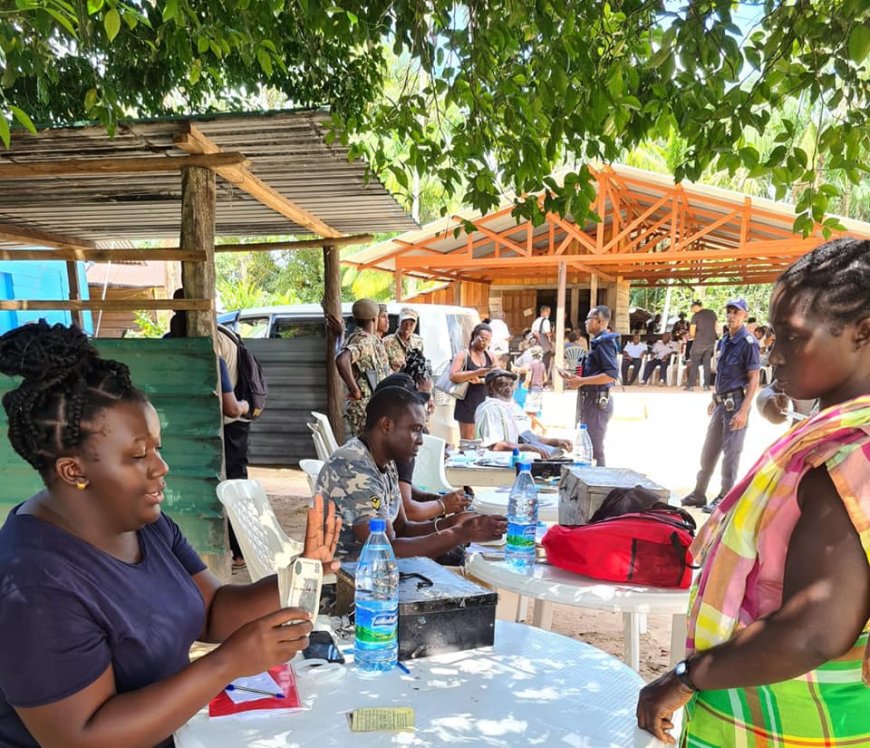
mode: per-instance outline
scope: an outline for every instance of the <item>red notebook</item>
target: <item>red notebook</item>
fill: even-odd
[[[301,706],[293,670],[289,663],[271,668],[267,671],[276,684],[276,692],[282,692],[285,698],[281,699],[266,696],[258,699],[236,703],[231,699],[227,691],[223,690],[209,702],[209,717],[216,717],[225,716],[250,711],[280,709],[297,709]]]

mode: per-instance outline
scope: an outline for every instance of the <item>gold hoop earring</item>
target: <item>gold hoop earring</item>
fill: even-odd
[[[78,490],[85,490],[89,484],[89,482],[87,481],[77,481],[75,485]]]

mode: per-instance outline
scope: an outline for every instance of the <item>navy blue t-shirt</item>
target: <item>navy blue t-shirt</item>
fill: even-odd
[[[749,372],[760,369],[760,357],[759,344],[753,335],[744,327],[733,337],[726,331],[719,343],[720,355],[717,363],[716,390],[719,394],[733,391],[748,386]]]
[[[137,563],[125,563],[52,524],[28,514],[19,515],[17,506],[8,516],[0,532],[0,641],[4,642],[0,666],[0,745],[6,747],[39,748],[13,709],[40,706],[71,696],[94,682],[111,664],[117,693],[133,691],[176,674],[189,664],[189,649],[206,624],[205,602],[191,576],[207,568],[173,521],[164,515],[138,532],[141,558]],[[161,745],[172,745],[171,738]]]
[[[604,373],[616,380],[619,376],[617,358],[619,352],[618,343],[620,338],[619,334],[603,332],[591,340],[591,351],[587,357],[584,369],[584,376],[592,376]],[[594,387],[609,388],[613,384],[597,385]]]

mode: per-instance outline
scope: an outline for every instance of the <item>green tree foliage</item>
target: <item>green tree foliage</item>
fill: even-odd
[[[734,23],[732,0],[487,0],[463,5],[445,1],[197,0],[7,0],[0,8],[0,137],[7,141],[10,121],[62,123],[98,118],[111,129],[124,117],[220,108],[242,109],[265,88],[277,89],[294,106],[329,106],[335,114],[335,136],[350,144],[352,156],[367,153],[378,174],[390,171],[403,189],[410,191],[414,173],[436,179],[448,197],[457,193],[481,212],[494,208],[508,189],[522,196],[549,186],[543,206],[534,198],[519,198],[517,212],[539,220],[547,209],[584,218],[594,191],[583,164],[593,158],[609,161],[647,139],[675,132],[688,146],[674,169],[676,178],[698,179],[711,164],[732,174],[743,168],[750,179],[768,178],[776,195],[786,198],[798,184],[796,229],[807,232],[818,222],[837,225],[824,216],[843,188],[818,178],[820,162],[858,186],[870,165],[870,78],[866,64],[870,45],[870,5],[864,0],[758,0],[759,21],[749,30]],[[777,109],[798,94],[816,124],[812,149],[799,139],[798,123],[786,119],[769,153],[741,142],[748,128],[764,135]],[[409,60],[412,73],[396,93],[386,96],[387,48]],[[566,162],[580,165],[561,185],[548,179],[555,166]]]

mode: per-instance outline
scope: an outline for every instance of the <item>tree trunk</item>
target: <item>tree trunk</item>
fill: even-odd
[[[343,420],[344,388],[335,363],[336,336],[327,327],[326,344],[326,356],[327,414],[339,445],[344,444],[344,424]],[[342,320],[341,301],[340,256],[338,247],[329,245],[322,246],[324,265],[324,311]]]

